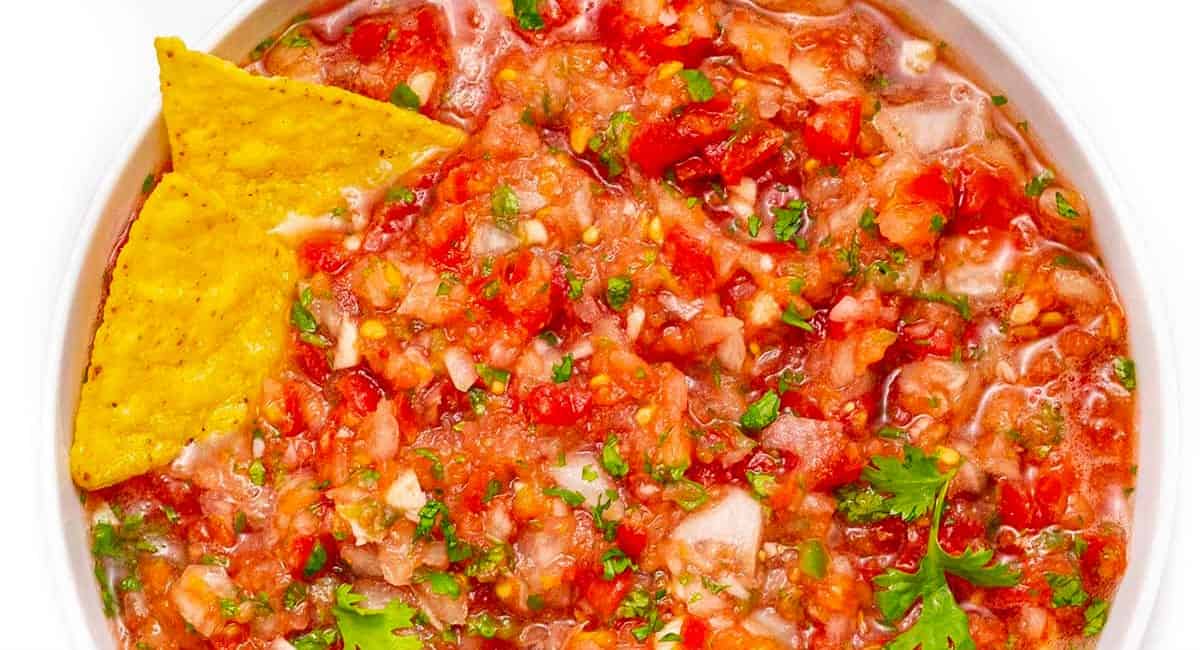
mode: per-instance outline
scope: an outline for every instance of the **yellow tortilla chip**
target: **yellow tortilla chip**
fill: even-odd
[[[187,50],[180,39],[161,38],[156,41],[161,72],[163,103],[175,171],[183,172],[209,188],[222,194],[234,209],[252,208],[252,216],[268,229],[275,226],[290,212],[310,216],[319,216],[346,205],[346,191],[372,191],[392,184],[403,174],[460,146],[467,136],[462,131],[425,118],[417,113],[336,88],[281,78],[254,76],[217,57]]]
[[[461,145],[466,134],[413,112],[337,89],[284,79],[256,77],[216,57],[187,50],[179,39],[157,40],[164,108],[174,166],[145,204],[118,259],[77,414],[70,466],[76,482],[89,490],[110,485],[172,461],[189,441],[215,431],[235,431],[249,420],[264,378],[276,370],[286,350],[287,316],[297,280],[296,255],[268,232],[290,214],[319,217],[345,205],[350,193],[368,194],[394,183],[402,174]]]
[[[77,415],[71,465],[76,483],[90,489],[106,486],[172,461],[188,441],[214,431],[234,431],[250,418],[250,402],[257,396],[266,375],[275,369],[285,350],[288,311],[297,276],[295,255],[259,227],[234,218],[223,200],[180,173],[165,175],[135,221],[115,267]]]

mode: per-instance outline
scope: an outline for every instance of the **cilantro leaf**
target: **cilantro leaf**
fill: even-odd
[[[1083,606],[1088,600],[1088,596],[1084,589],[1080,579],[1077,575],[1048,573],[1046,579],[1052,590],[1051,604],[1056,608]]]
[[[969,301],[966,295],[958,295],[952,294],[942,291],[935,291],[931,292],[919,292],[912,294],[913,299],[944,304],[953,308],[957,311],[964,320],[971,320],[971,311]]]
[[[538,10],[538,4],[537,0],[513,0],[513,10],[519,26],[524,30],[535,31],[543,29],[545,26],[544,20]]]
[[[1095,636],[1101,632],[1107,621],[1109,606],[1107,601],[1096,599],[1087,607],[1084,613],[1084,617],[1085,623],[1083,632],[1086,637]]]
[[[965,550],[962,555],[956,556],[946,554],[942,555],[941,565],[946,572],[956,575],[978,586],[986,588],[1012,586],[1019,578],[1020,574],[1008,566],[1000,563],[988,566],[994,556],[994,552],[990,549]]]
[[[953,595],[943,577],[940,585],[923,594],[921,614],[915,624],[887,644],[886,650],[967,650],[975,650],[976,646],[970,635],[967,615],[957,604]]]
[[[331,646],[338,638],[337,630],[333,628],[314,629],[313,630],[301,636],[294,638],[291,642],[292,646],[297,650],[325,650]]]
[[[396,635],[394,631],[414,628],[413,618],[417,613],[416,609],[398,600],[393,600],[381,610],[369,609],[359,606],[366,597],[352,592],[350,585],[344,584],[337,587],[335,594],[336,599],[332,610],[346,650],[419,650],[423,647],[420,638],[415,635]]]
[[[872,459],[872,464],[863,471],[862,478],[878,491],[891,494],[887,501],[889,511],[908,521],[913,521],[934,507],[940,489],[947,484],[953,475],[940,472],[934,457],[926,455],[916,447],[906,446],[903,461],[895,458],[877,456]]]
[[[442,572],[427,572],[416,577],[417,583],[426,582],[429,584],[431,590],[434,594],[447,596],[456,600],[461,594],[461,585],[458,580],[453,574]]]
[[[606,581],[611,581],[621,574],[633,567],[633,562],[623,551],[618,548],[611,548],[602,554],[601,559],[603,570],[603,576]]]
[[[579,492],[559,487],[548,487],[543,489],[543,493],[547,496],[558,497],[570,507],[578,507],[584,503],[585,497]]]
[[[605,131],[592,137],[588,143],[588,148],[597,155],[599,159],[607,168],[607,173],[610,178],[620,175],[625,169],[623,158],[627,156],[633,133],[633,128],[637,123],[630,113],[625,111],[619,111],[612,114]]]
[[[626,276],[610,277],[607,282],[606,295],[608,305],[615,311],[620,311],[627,303],[631,295],[633,284],[632,279]]]
[[[1025,186],[1025,195],[1031,198],[1038,198],[1045,190],[1055,179],[1054,173],[1051,170],[1047,169],[1040,172],[1031,179]]]
[[[622,457],[620,451],[619,442],[615,434],[610,434],[606,440],[601,453],[601,463],[607,473],[616,478],[623,478],[629,473],[630,469],[629,465]]]
[[[807,218],[808,212],[808,204],[801,200],[791,200],[783,207],[772,208],[771,212],[775,217],[774,232],[777,240],[783,242],[790,241],[795,237]]]
[[[1136,366],[1134,361],[1128,357],[1119,357],[1114,362],[1114,372],[1122,385],[1126,390],[1131,391],[1135,390],[1137,385]]]
[[[970,635],[966,613],[958,606],[946,580],[947,571],[984,587],[1008,587],[1018,583],[1021,574],[1004,565],[986,566],[995,556],[990,550],[969,551],[957,556],[948,553],[939,545],[938,536],[949,485],[955,472],[941,473],[933,459],[916,448],[906,446],[904,463],[894,459],[875,457],[862,475],[873,487],[893,494],[888,507],[896,514],[910,514],[913,520],[932,507],[932,517],[925,556],[921,561],[916,572],[911,574],[892,568],[873,579],[877,587],[876,602],[886,623],[894,623],[903,618],[919,598],[922,603],[920,615],[914,624],[886,645],[884,650],[973,650],[977,647]]]
[[[418,110],[421,105],[421,100],[414,90],[403,82],[396,85],[391,93],[389,98],[391,103],[399,107],[411,110]]]
[[[552,378],[555,383],[564,383],[569,380],[573,369],[573,355],[569,353],[562,357],[560,361],[552,365]]]
[[[677,73],[680,78],[684,80],[689,95],[693,102],[706,102],[712,99],[715,95],[715,90],[711,82],[702,71],[694,69],[683,69]]]
[[[836,493],[838,501],[837,510],[849,523],[860,524],[876,523],[892,515],[887,497],[869,487],[850,485],[839,489]]]
[[[1075,209],[1065,196],[1060,192],[1055,192],[1056,209],[1058,214],[1064,218],[1071,220],[1078,219],[1080,216],[1079,212]]]
[[[745,428],[754,431],[758,431],[768,426],[778,418],[781,404],[781,399],[775,391],[771,390],[762,395],[758,400],[750,404],[740,420],[741,425]]]

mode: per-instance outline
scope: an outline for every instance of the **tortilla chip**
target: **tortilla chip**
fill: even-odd
[[[238,430],[251,416],[250,406],[268,373],[274,371],[285,350],[288,312],[297,276],[295,255],[259,227],[234,218],[223,200],[180,173],[165,175],[134,222],[113,274],[102,322],[95,337],[91,364],[82,391],[71,458],[72,474],[79,485],[91,489],[109,485],[172,461],[189,441],[210,432]]]
[[[217,431],[237,431],[253,417],[254,404],[266,377],[277,370],[286,351],[287,317],[298,276],[295,254],[268,231],[289,216],[327,215],[354,198],[389,186],[405,173],[460,146],[467,135],[413,112],[337,89],[284,79],[256,77],[216,57],[187,50],[179,39],[158,39],[164,112],[172,150],[173,168],[147,200],[117,260],[77,414],[70,466],[76,483],[88,490],[108,486],[172,461],[189,441]]]
[[[161,72],[161,86],[174,168],[224,196],[234,210],[250,209],[260,225],[271,229],[290,212],[315,217],[346,206],[348,196],[389,186],[407,172],[460,146],[467,136],[462,131],[431,120],[415,112],[336,88],[287,79],[255,76],[217,57],[187,50],[180,39],[161,38],[156,41]]]

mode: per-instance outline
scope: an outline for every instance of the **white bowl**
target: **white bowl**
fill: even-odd
[[[1002,90],[1022,117],[1029,120],[1047,155],[1087,198],[1093,212],[1096,239],[1128,313],[1130,339],[1139,374],[1139,449],[1134,531],[1127,570],[1100,644],[1101,650],[1138,649],[1153,608],[1166,558],[1176,496],[1179,442],[1177,390],[1168,323],[1137,218],[1123,199],[1107,166],[1057,92],[973,0],[889,0],[900,15],[915,17],[909,27],[945,41],[963,58],[958,63],[986,87]],[[65,624],[76,649],[115,649],[110,624],[103,614],[91,564],[87,526],[69,472],[68,459],[73,419],[95,319],[99,311],[103,275],[115,242],[125,226],[146,174],[167,159],[167,147],[157,106],[123,150],[95,198],[83,224],[60,298],[49,351],[42,462],[41,503],[45,512],[46,537]],[[204,41],[190,45],[236,61],[294,15],[301,0],[243,0]]]

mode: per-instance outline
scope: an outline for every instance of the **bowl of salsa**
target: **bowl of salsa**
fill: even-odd
[[[1053,89],[979,10],[953,1],[763,0],[488,0],[304,2],[243,2],[202,46],[233,67],[160,41],[166,126],[156,109],[105,184],[86,220],[61,306],[51,364],[45,504],[68,624],[79,648],[498,648],[1138,648],[1165,560],[1176,481],[1177,416],[1167,328],[1133,211]],[[383,164],[318,210],[310,198],[377,144]],[[158,309],[185,282],[201,300],[232,291],[227,318]],[[446,146],[400,171],[383,144],[424,139],[436,128]],[[234,417],[196,395],[250,376]],[[276,356],[230,355],[198,331],[228,332],[255,354],[278,343]],[[235,86],[250,93],[205,111],[190,108]],[[214,71],[187,101],[172,99],[201,69]],[[252,283],[237,255],[279,273]],[[181,214],[208,228],[150,229]],[[104,455],[154,443],[145,461]],[[179,333],[173,356],[160,357],[162,332]],[[218,359],[176,384],[171,371]],[[240,229],[228,245],[210,238],[226,224]],[[202,419],[160,419],[191,407]],[[369,119],[384,124],[364,145]]]

